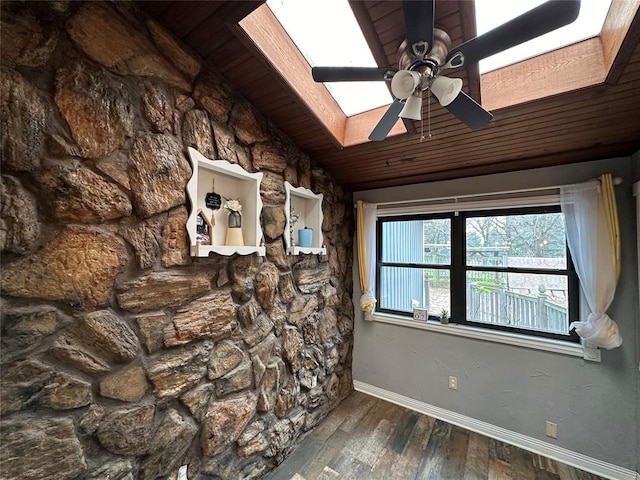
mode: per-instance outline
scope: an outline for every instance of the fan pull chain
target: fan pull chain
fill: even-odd
[[[424,133],[424,117],[421,113],[421,120],[420,118],[421,123],[420,134],[420,142],[422,143],[425,138]]]
[[[428,94],[427,104],[428,128],[428,140],[430,141],[432,139],[431,128],[431,113],[430,109],[431,101],[431,95]],[[422,116],[421,121],[421,133],[420,142],[422,142],[426,137],[424,135],[424,119]]]
[[[431,111],[430,107],[431,103],[431,95],[429,91],[427,104],[428,106],[428,138],[429,142],[432,138],[431,127]]]

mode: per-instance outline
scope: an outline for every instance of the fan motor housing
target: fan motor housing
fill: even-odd
[[[437,76],[440,68],[444,64],[451,45],[451,40],[448,34],[442,30],[435,28],[433,30],[433,46],[422,56],[416,55],[415,51],[420,49],[412,49],[405,39],[400,46],[398,52],[398,64],[399,70],[408,70],[417,71],[426,76],[429,80]]]

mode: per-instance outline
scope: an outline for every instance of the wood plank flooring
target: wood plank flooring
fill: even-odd
[[[532,453],[359,392],[354,392],[319,425],[305,436],[296,448],[284,462],[267,476],[267,480],[374,480],[406,480],[411,479],[450,480],[604,480],[599,477]]]

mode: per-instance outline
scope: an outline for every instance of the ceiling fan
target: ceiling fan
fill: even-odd
[[[451,39],[445,31],[434,27],[434,14],[435,0],[403,0],[406,37],[398,49],[398,68],[390,67],[312,67],[312,78],[317,82],[367,81],[390,81],[394,101],[370,134],[369,140],[384,140],[399,117],[420,120],[422,116],[422,93],[429,89],[439,103],[471,129],[477,129],[486,125],[494,116],[462,91],[462,80],[439,75],[444,71],[464,68],[485,58],[571,23],[579,16],[580,0],[550,0],[494,29],[451,49]]]

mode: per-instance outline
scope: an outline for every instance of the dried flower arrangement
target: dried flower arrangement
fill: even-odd
[[[242,210],[242,206],[238,200],[230,199],[225,201],[224,208],[232,212],[236,212],[240,214],[241,214]]]

